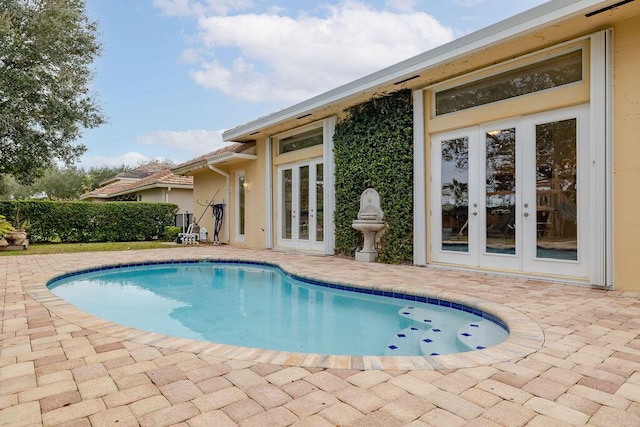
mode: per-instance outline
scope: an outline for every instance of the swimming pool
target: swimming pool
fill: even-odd
[[[508,335],[506,326],[500,319],[469,306],[436,299],[346,286],[304,279],[286,273],[277,267],[261,263],[182,261],[125,266],[112,266],[72,273],[50,281],[48,286],[53,293],[82,309],[107,320],[153,332],[205,341],[248,347],[307,353],[363,355],[438,355],[485,348],[502,342]]]

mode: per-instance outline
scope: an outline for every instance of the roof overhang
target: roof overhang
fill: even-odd
[[[119,196],[131,194],[135,194],[140,192],[157,188],[184,189],[192,190],[194,185],[180,184],[155,183],[147,185],[107,194],[107,193],[89,194],[80,196],[80,200],[93,199],[108,199]]]
[[[435,82],[419,78],[425,71],[447,64],[474,53],[483,52],[490,48],[557,23],[575,18],[588,20],[589,25],[585,25],[584,31],[593,31],[607,23],[607,16],[617,9],[628,8],[636,0],[552,0],[524,12],[406,60],[279,111],[224,132],[222,139],[243,142],[273,135],[341,112],[346,109],[375,97],[405,89],[416,89]],[[639,13],[640,1],[633,6],[633,13]]]
[[[178,168],[171,169],[172,173],[176,175],[187,175],[192,172],[203,169],[207,168],[207,160],[202,160],[197,162],[191,163],[182,167]]]
[[[96,199],[104,199],[109,198],[109,196],[103,193],[98,193],[100,194],[84,194],[79,197],[79,200]]]
[[[228,152],[213,156],[206,159],[206,165],[229,165],[245,161],[257,160],[257,155],[241,153]]]
[[[130,189],[112,194],[110,197],[115,197],[128,194],[133,194],[148,190],[159,188],[184,189],[193,189],[193,185],[177,184],[157,183],[147,185]]]

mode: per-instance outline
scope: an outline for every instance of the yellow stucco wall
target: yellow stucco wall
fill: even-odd
[[[229,189],[227,193],[227,181],[225,176],[209,169],[202,169],[194,172],[194,185],[193,204],[194,220],[199,221],[199,225],[206,227],[210,240],[213,240],[214,222],[212,208],[205,205],[209,203],[224,203],[225,207],[222,227],[219,235],[221,243],[226,243],[254,248],[265,248],[264,231],[264,144],[257,144],[258,159],[235,162],[228,166],[223,164],[214,166],[219,170],[229,174]],[[245,181],[248,185],[248,190],[245,195],[245,242],[240,242],[236,240],[237,205],[236,200],[237,181],[236,179],[238,171],[244,171]],[[203,215],[204,209],[208,210]]]
[[[264,179],[265,175],[265,148],[264,143],[257,143],[256,147],[258,159],[240,163],[235,168],[245,170],[245,182],[249,185],[245,194],[245,239],[244,246],[254,248],[265,248],[265,183]]]
[[[214,224],[212,208],[205,205],[213,200],[214,203],[228,203],[225,188],[225,177],[208,170],[203,170],[194,174],[193,206],[189,211],[194,213],[194,221],[199,221],[199,225],[206,228],[208,232],[210,241],[213,238]],[[227,242],[227,234],[224,226],[220,232],[220,242]],[[228,221],[227,213],[225,211],[225,216],[224,220]],[[208,210],[203,215],[204,209]]]
[[[193,191],[190,189],[173,188],[169,191],[168,189],[164,189],[164,195],[165,193],[164,201],[178,205],[179,208],[178,213],[182,213],[187,211],[192,212],[193,210]]]
[[[137,193],[138,201],[142,202],[153,203],[160,203],[165,201],[163,194],[165,189],[161,188],[151,188],[153,189],[148,189]]]
[[[640,179],[640,85],[638,79],[640,75],[640,15],[621,22],[614,26],[614,91],[613,102],[614,198],[614,270],[616,289],[640,291],[640,264],[638,260],[640,236],[640,190],[638,186]]]

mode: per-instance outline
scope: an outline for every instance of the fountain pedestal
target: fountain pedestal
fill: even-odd
[[[378,258],[378,253],[375,247],[375,237],[378,232],[383,229],[385,225],[383,221],[359,220],[354,220],[351,226],[362,233],[364,238],[363,247],[361,250],[356,251],[355,256],[355,261],[369,262],[373,262]]]
[[[360,210],[357,216],[357,220],[352,221],[352,227],[362,233],[364,240],[362,249],[356,251],[355,256],[356,261],[369,262],[373,262],[377,259],[378,255],[375,245],[375,238],[377,233],[384,229],[385,225],[383,218],[383,213],[380,207],[380,202],[379,195],[375,189],[369,188],[362,193],[360,200]]]

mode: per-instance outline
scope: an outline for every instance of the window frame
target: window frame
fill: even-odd
[[[588,83],[589,79],[589,59],[590,47],[587,38],[581,38],[508,60],[438,83],[425,88],[431,92],[429,109],[429,120],[437,120],[457,114],[464,114],[478,109],[485,108],[498,104],[511,102],[529,97],[552,92]],[[436,98],[438,93],[476,82],[505,74],[543,62],[576,51],[581,51],[582,55],[581,64],[582,68],[581,72],[582,78],[577,81],[562,85],[496,101],[442,114],[436,114]]]
[[[239,170],[235,172],[234,182],[235,186],[235,238],[236,242],[243,243],[245,242],[246,228],[246,199],[247,187],[245,171],[243,170]],[[244,197],[241,204],[241,194]]]
[[[324,145],[324,135],[323,122],[321,121],[310,125],[297,128],[291,131],[280,134],[275,137],[276,141],[276,156],[282,156],[293,155],[304,150],[308,150],[320,146]],[[285,140],[299,138],[303,140],[306,138],[301,138],[306,134],[313,136],[320,135],[321,143],[284,152],[282,150],[282,144]]]

